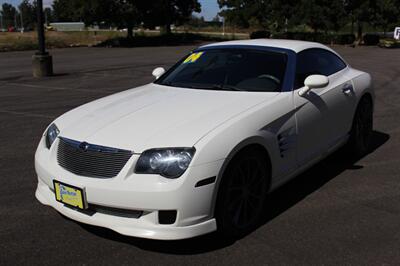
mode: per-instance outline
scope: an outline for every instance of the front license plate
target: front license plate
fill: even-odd
[[[87,208],[87,204],[86,204],[84,191],[83,189],[54,180],[53,181],[56,200],[67,205],[81,209],[85,209]]]

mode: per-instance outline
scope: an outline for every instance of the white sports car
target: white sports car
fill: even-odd
[[[256,226],[264,209],[267,194],[294,177],[346,143],[358,155],[366,153],[371,136],[374,94],[370,74],[351,68],[336,52],[318,43],[282,40],[244,40],[205,45],[195,50],[167,71],[158,67],[152,72],[156,79],[153,83],[112,95],[81,106],[57,118],[46,130],[39,144],[35,157],[35,166],[38,178],[36,197],[41,203],[51,206],[64,215],[76,221],[108,228],[125,235],[157,239],[180,239],[192,237],[217,230],[226,236],[235,237],[244,235]]]

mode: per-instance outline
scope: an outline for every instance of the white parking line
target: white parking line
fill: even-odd
[[[64,90],[75,91],[79,91],[95,93],[99,93],[99,91],[100,90],[90,89],[78,89],[74,88],[58,87],[48,86],[42,85],[38,85],[22,83],[7,83],[2,85],[6,85],[20,86],[32,88],[37,88],[55,90],[59,90],[63,91]],[[112,90],[106,90],[102,89],[100,92],[116,92]]]
[[[22,112],[6,110],[0,110],[0,113],[8,114],[17,115],[28,117],[46,118],[50,118],[53,119],[56,117],[54,116],[45,115],[39,114],[35,114],[26,112]]]
[[[13,70],[11,71],[7,71],[2,73],[2,74],[15,73],[23,73],[28,71],[18,70]]]
[[[17,86],[21,86],[35,88],[42,88],[58,90],[67,90],[71,88],[61,87],[57,87],[41,85],[37,85],[21,83],[8,83],[6,84]]]

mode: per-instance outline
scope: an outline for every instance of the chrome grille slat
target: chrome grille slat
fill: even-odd
[[[97,159],[99,161],[103,161],[105,163],[110,163],[109,159],[107,158],[108,159],[100,158],[92,158],[89,156],[85,158],[93,159]],[[71,160],[77,160],[79,159],[75,159],[74,156],[60,156],[60,159]],[[125,159],[123,160],[114,160],[112,161],[113,165],[115,163],[125,163]],[[112,159],[111,157],[110,159]]]
[[[114,169],[100,169],[98,170],[91,170],[91,172],[101,173],[104,172],[112,173],[117,172],[118,175],[119,171],[115,171]],[[73,170],[85,172],[87,171],[87,167],[81,166],[76,166],[78,167],[73,167],[69,169],[75,169]]]
[[[103,162],[101,163],[110,164],[114,164],[119,163],[123,164],[126,163],[125,160],[116,160],[111,162],[108,160],[101,159],[97,160]],[[79,160],[77,159],[76,159],[72,156],[60,156],[60,158],[58,159],[65,160]],[[93,159],[93,158],[88,157],[88,158]],[[88,163],[90,163],[89,161]]]
[[[94,173],[96,172],[97,174],[102,173],[106,173],[104,172],[111,173],[115,173],[116,171],[117,175],[119,171],[117,171],[113,169],[101,169],[97,170],[92,170],[90,171]],[[87,167],[80,166],[78,167],[69,168],[72,170],[84,172],[88,171],[87,168]]]
[[[58,138],[60,139],[57,152],[57,160],[59,165],[68,171],[75,174],[88,177],[105,178],[111,178],[117,176],[122,169],[133,154],[131,151],[124,150],[96,145],[85,143],[87,145],[86,149],[80,148],[81,142],[76,141],[61,137]]]

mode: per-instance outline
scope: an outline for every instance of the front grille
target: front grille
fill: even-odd
[[[101,178],[111,178],[117,176],[132,155],[131,151],[107,147],[81,142],[60,137],[57,154],[58,164],[68,171],[81,176]]]

